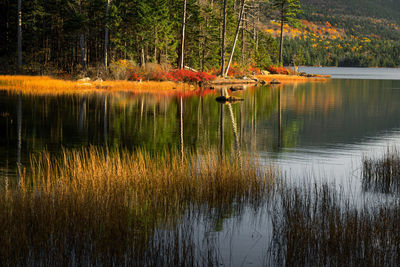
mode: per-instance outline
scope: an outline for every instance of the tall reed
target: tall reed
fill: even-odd
[[[195,214],[204,207],[215,208],[234,203],[238,205],[256,205],[266,198],[273,180],[273,170],[264,171],[252,161],[221,160],[209,153],[204,155],[193,154],[182,159],[179,153],[166,153],[154,156],[142,151],[132,153],[125,151],[108,153],[107,158],[103,150],[92,148],[81,150],[63,151],[62,155],[53,158],[48,152],[32,158],[31,164],[17,185],[13,186],[8,183],[3,184],[0,195],[0,262],[7,264],[35,265],[39,264],[86,265],[98,264],[103,265],[120,264],[139,265],[148,264],[157,259],[163,258],[165,262],[175,263],[179,265],[200,264],[195,256],[190,232],[183,230],[185,213]],[[164,240],[165,233],[172,240]],[[160,236],[162,229],[166,231]],[[216,260],[211,256],[210,261]]]
[[[303,188],[291,188],[287,186],[282,187],[273,215],[274,235],[272,245],[269,256],[273,258],[276,263],[287,266],[400,266],[400,230],[398,226],[400,219],[400,203],[389,204],[384,202],[371,207],[368,202],[360,208],[342,192],[337,190],[334,186],[326,184],[320,185],[311,183]]]
[[[363,189],[367,191],[372,191],[382,193],[393,193],[400,194],[400,152],[395,148],[388,149],[383,158],[363,158],[363,164],[362,175]]]

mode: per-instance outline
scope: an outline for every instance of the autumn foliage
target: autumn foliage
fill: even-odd
[[[129,80],[134,81],[146,80],[159,81],[166,81],[181,82],[194,83],[205,82],[213,80],[217,77],[216,76],[209,74],[205,72],[197,72],[189,70],[181,69],[177,69],[166,71],[161,69],[157,69],[157,70],[146,73],[142,73],[132,72],[129,77]]]
[[[266,69],[272,74],[276,74],[289,75],[293,74],[293,71],[290,69],[283,67],[274,66],[270,66]]]
[[[178,82],[188,82],[192,83],[199,82],[204,82],[214,80],[216,77],[205,72],[196,72],[188,70],[184,70],[183,69],[179,70],[176,70],[170,71],[167,75],[168,80]]]

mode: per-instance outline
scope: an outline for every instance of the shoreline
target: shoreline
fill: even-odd
[[[224,86],[235,85],[249,85],[266,84],[270,84],[273,80],[277,80],[282,84],[290,83],[307,82],[323,82],[328,80],[332,76],[326,75],[308,74],[307,76],[293,75],[269,74],[271,75],[256,75],[251,78],[244,79],[226,78],[218,78],[215,80],[207,83],[208,86],[215,86],[213,85],[219,86],[226,85]]]
[[[273,80],[277,80],[280,84],[314,82],[322,82],[327,81],[330,77],[319,75],[312,75],[312,77],[293,75],[257,75],[252,78],[243,79],[227,78],[218,78],[213,81],[207,82],[201,85],[186,83],[180,83],[169,81],[149,81],[141,82],[121,80],[100,81],[93,81],[89,79],[85,79],[76,81],[59,79],[47,76],[0,75],[0,89],[4,90],[29,94],[83,94],[101,92],[109,92],[116,91],[121,92],[144,93],[167,94],[184,94],[190,92],[194,92],[200,89],[207,89],[216,86],[228,86],[232,85],[239,86],[244,86],[269,85]]]

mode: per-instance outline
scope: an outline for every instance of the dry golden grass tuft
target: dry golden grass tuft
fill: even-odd
[[[136,92],[151,93],[170,94],[175,92],[178,93],[195,89],[194,85],[170,82],[142,82],[120,81],[72,81],[55,79],[47,76],[6,76],[0,76],[0,85],[1,89],[28,94],[42,94],[46,95],[50,94],[54,95],[61,94],[85,94],[95,92],[129,91]]]
[[[159,242],[166,242],[153,236],[158,227],[168,227],[173,229],[187,212],[193,214],[206,207],[213,209],[231,205],[256,205],[267,196],[273,180],[273,171],[263,171],[254,161],[220,160],[211,153],[203,155],[193,154],[182,159],[178,153],[165,153],[154,157],[142,151],[132,153],[125,151],[105,154],[103,150],[92,148],[85,150],[64,151],[59,157],[53,157],[48,153],[32,158],[31,164],[17,186],[12,186],[6,181],[0,192],[0,262],[7,264],[33,265],[58,263],[63,265],[120,264],[144,265],[152,256],[152,248],[160,246]],[[170,247],[164,247],[166,260],[174,250]],[[184,242],[190,237],[186,236]]]
[[[316,82],[325,82],[329,80],[329,78],[327,77],[319,76],[311,78],[295,75],[285,75],[275,74],[273,75],[257,75],[256,77],[259,79],[264,81],[268,83],[275,79],[279,81],[284,84],[297,83]]]

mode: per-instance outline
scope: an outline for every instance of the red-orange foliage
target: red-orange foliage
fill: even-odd
[[[144,77],[142,75],[134,73],[131,73],[131,74],[128,80],[134,81],[138,81],[143,80]]]
[[[234,65],[230,67],[228,72],[228,76],[237,77],[241,77],[246,75],[247,71],[239,67],[239,66]]]
[[[196,72],[188,70],[180,69],[182,70],[174,70],[169,72],[167,76],[168,80],[169,80],[177,82],[189,82],[193,83],[200,82],[204,82],[214,80],[216,77],[205,72]]]
[[[137,81],[141,80],[146,79],[154,81],[166,81],[183,82],[194,83],[210,81],[215,79],[216,77],[205,72],[196,72],[189,70],[183,70],[185,69],[178,70],[164,71],[159,69],[148,73],[144,76],[143,74],[132,72],[130,76],[129,80]]]
[[[290,69],[283,67],[271,66],[266,69],[272,74],[279,74],[288,75],[293,74],[293,71]]]
[[[250,65],[249,70],[250,72],[255,75],[260,75],[261,73],[261,69],[257,67],[251,66]]]

